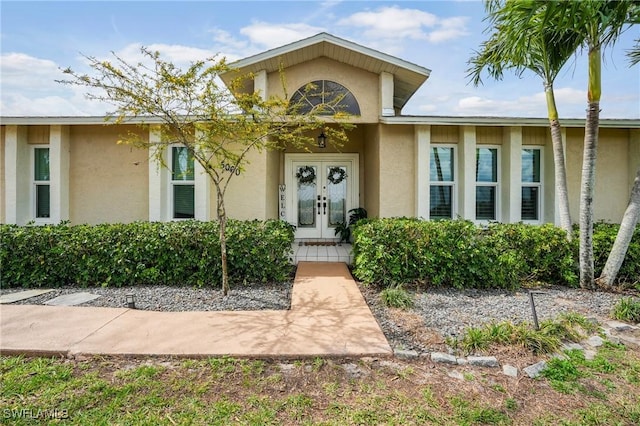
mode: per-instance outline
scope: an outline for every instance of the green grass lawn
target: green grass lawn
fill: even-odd
[[[465,425],[488,424],[521,425],[561,425],[640,424],[640,354],[620,346],[608,344],[600,349],[596,358],[590,362],[574,352],[568,353],[564,361],[551,361],[548,374],[536,380],[525,378],[515,379],[502,375],[499,369],[454,367],[463,373],[463,379],[449,378],[446,373],[452,368],[425,361],[317,359],[290,361],[269,361],[226,358],[194,359],[137,359],[106,357],[92,357],[82,360],[12,357],[0,357],[0,421],[4,424],[171,425],[193,424],[200,425],[346,425],[414,425],[434,424]]]

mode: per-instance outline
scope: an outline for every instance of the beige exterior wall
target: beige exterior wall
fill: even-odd
[[[135,131],[135,127],[115,126],[71,126],[70,137],[70,221],[75,224],[94,224],[106,222],[129,222],[148,219],[148,151],[129,146],[116,144],[118,137],[128,131]]]
[[[550,132],[549,128],[545,127],[522,127],[522,145],[539,145],[543,146],[548,144],[550,141]]]
[[[360,181],[364,194],[364,200],[362,204],[367,211],[369,217],[378,217],[380,213],[380,125],[368,126],[365,129],[365,136],[366,142],[364,155],[360,157],[363,164],[361,168],[361,173],[363,177]]]
[[[414,126],[403,125],[401,126],[380,126],[379,152],[380,170],[379,176],[380,184],[380,200],[379,217],[414,216],[415,212],[415,164],[414,141]]]
[[[250,152],[247,170],[233,179],[226,196],[228,217],[239,219],[278,218],[278,185],[283,183],[284,152],[341,153],[357,153],[359,157],[359,204],[367,209],[371,217],[416,216],[416,125],[361,124],[349,132],[349,142],[341,147],[297,149],[290,148],[283,151]],[[120,135],[137,128],[131,126],[69,125],[69,216],[72,223],[128,222],[149,219],[149,167],[147,151],[116,143]],[[454,144],[458,145],[457,214],[473,218],[473,203],[465,198],[474,191],[474,182],[465,179],[465,173],[472,173],[475,151],[464,157],[464,135],[472,137],[469,147],[482,144],[502,145],[502,221],[513,220],[518,209],[519,178],[517,164],[518,151],[509,151],[510,140],[520,139],[523,146],[544,146],[544,221],[555,221],[552,147],[547,127],[439,126],[430,126],[430,144]],[[640,166],[640,130],[614,129],[601,128],[596,170],[595,219],[618,222],[624,212],[635,173]],[[583,129],[569,128],[565,129],[569,193],[572,218],[577,222],[582,160]],[[4,125],[0,130],[0,218],[5,223],[7,217],[5,164],[7,131]],[[48,144],[52,130],[49,126],[21,126],[27,144]],[[210,198],[211,220],[216,218],[216,195],[213,187]],[[506,167],[512,168],[508,174]]]
[[[476,144],[481,145],[500,145],[503,143],[504,133],[505,128],[499,127],[486,127],[482,126],[480,127],[476,127]]]
[[[266,154],[266,168],[265,191],[265,219],[277,219],[279,212],[279,200],[278,200],[280,176],[280,151],[268,151]]]
[[[460,130],[458,126],[431,126],[431,143],[436,143],[457,144],[459,140]]]
[[[596,166],[596,178],[594,200],[594,220],[598,221],[602,220],[611,222],[619,223],[626,208],[630,192],[630,177],[640,166],[640,159],[636,157],[635,162],[631,161],[634,141],[630,137],[630,131],[625,129],[601,129],[599,133],[599,139]],[[567,129],[567,174],[571,216],[573,221],[577,223],[579,219],[579,202],[583,151],[584,129]]]
[[[286,90],[290,95],[298,89],[313,81],[320,80],[329,80],[337,82],[347,88],[355,97],[358,102],[361,113],[361,117],[353,117],[353,123],[370,123],[378,121],[380,105],[378,89],[379,83],[379,76],[375,74],[323,57],[299,64],[287,69],[284,74],[286,82]],[[276,71],[268,74],[268,94],[284,96],[280,74]]]
[[[260,152],[253,150],[247,156],[249,163],[244,171],[238,176],[234,176],[230,182],[225,195],[225,205],[228,218],[245,220],[258,218],[263,219],[268,217],[267,208],[267,189],[269,180],[268,173],[270,169],[268,166],[268,156],[266,151]],[[215,186],[212,190],[212,209],[213,217],[216,218],[216,205]],[[272,194],[268,194],[272,197],[277,198],[277,191]]]

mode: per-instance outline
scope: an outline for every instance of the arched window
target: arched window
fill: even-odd
[[[312,111],[316,107],[322,105],[320,115],[332,115],[338,112],[347,113],[353,115],[360,115],[360,111],[358,103],[355,97],[350,91],[340,84],[329,80],[317,80],[299,88],[291,97],[289,104],[289,110],[298,114],[306,114]]]

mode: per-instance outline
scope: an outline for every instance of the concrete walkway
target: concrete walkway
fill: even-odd
[[[344,263],[299,262],[292,292],[291,310],[285,311],[165,312],[159,312],[114,308],[68,307],[32,305],[1,305],[0,310],[0,353],[5,354],[79,355],[84,354],[179,356],[192,357],[198,356],[279,357],[288,358],[322,356],[383,356],[392,354],[391,348]]]

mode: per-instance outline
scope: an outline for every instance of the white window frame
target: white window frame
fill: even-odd
[[[429,144],[429,153],[428,160],[430,166],[433,152],[432,148],[448,148],[452,149],[453,172],[452,181],[431,181],[431,167],[429,167],[429,176],[426,177],[429,179],[429,190],[428,194],[429,200],[429,212],[428,210],[429,219],[431,219],[431,188],[434,186],[446,186],[451,187],[451,206],[452,210],[451,215],[451,219],[456,218],[457,206],[457,187],[458,175],[457,177],[458,169],[457,146],[458,145],[433,142]],[[435,218],[434,220],[443,219],[441,218]]]
[[[501,178],[501,145],[492,145],[476,144],[474,155],[474,179],[475,183],[474,190],[474,198],[476,198],[474,205],[474,221],[481,224],[487,224],[491,222],[501,222],[501,184],[500,186]],[[477,149],[496,149],[496,182],[477,182],[477,169],[478,165],[477,160]],[[495,219],[477,219],[477,187],[495,187]]]
[[[194,161],[194,180],[173,180],[173,148],[187,148],[182,144],[172,144],[168,146],[168,164],[169,182],[168,189],[169,193],[167,198],[168,200],[168,207],[167,211],[169,221],[178,221],[191,220],[195,219],[196,214],[195,191],[195,158]],[[194,187],[194,218],[178,218],[174,217],[175,212],[174,197],[174,186],[186,186],[189,185]]]
[[[523,223],[535,224],[539,224],[543,223],[544,205],[544,147],[539,145],[523,145],[521,149],[521,158],[522,156],[522,151],[535,149],[540,151],[540,168],[539,172],[540,180],[539,182],[526,182],[522,181],[522,171],[523,165],[521,161],[520,177],[521,185],[521,194],[522,192],[522,188],[527,187],[533,187],[538,188],[538,220],[522,220],[522,199],[520,203],[520,218]]]
[[[30,146],[30,176],[31,186],[30,184],[31,192],[30,198],[31,200],[31,212],[30,217],[35,223],[46,224],[52,223],[52,201],[51,197],[52,193],[51,166],[52,168],[51,159],[51,147],[47,144],[35,144]],[[35,169],[36,157],[35,155],[36,149],[49,149],[49,180],[45,181],[35,179]],[[37,217],[37,185],[49,185],[49,217]]]

